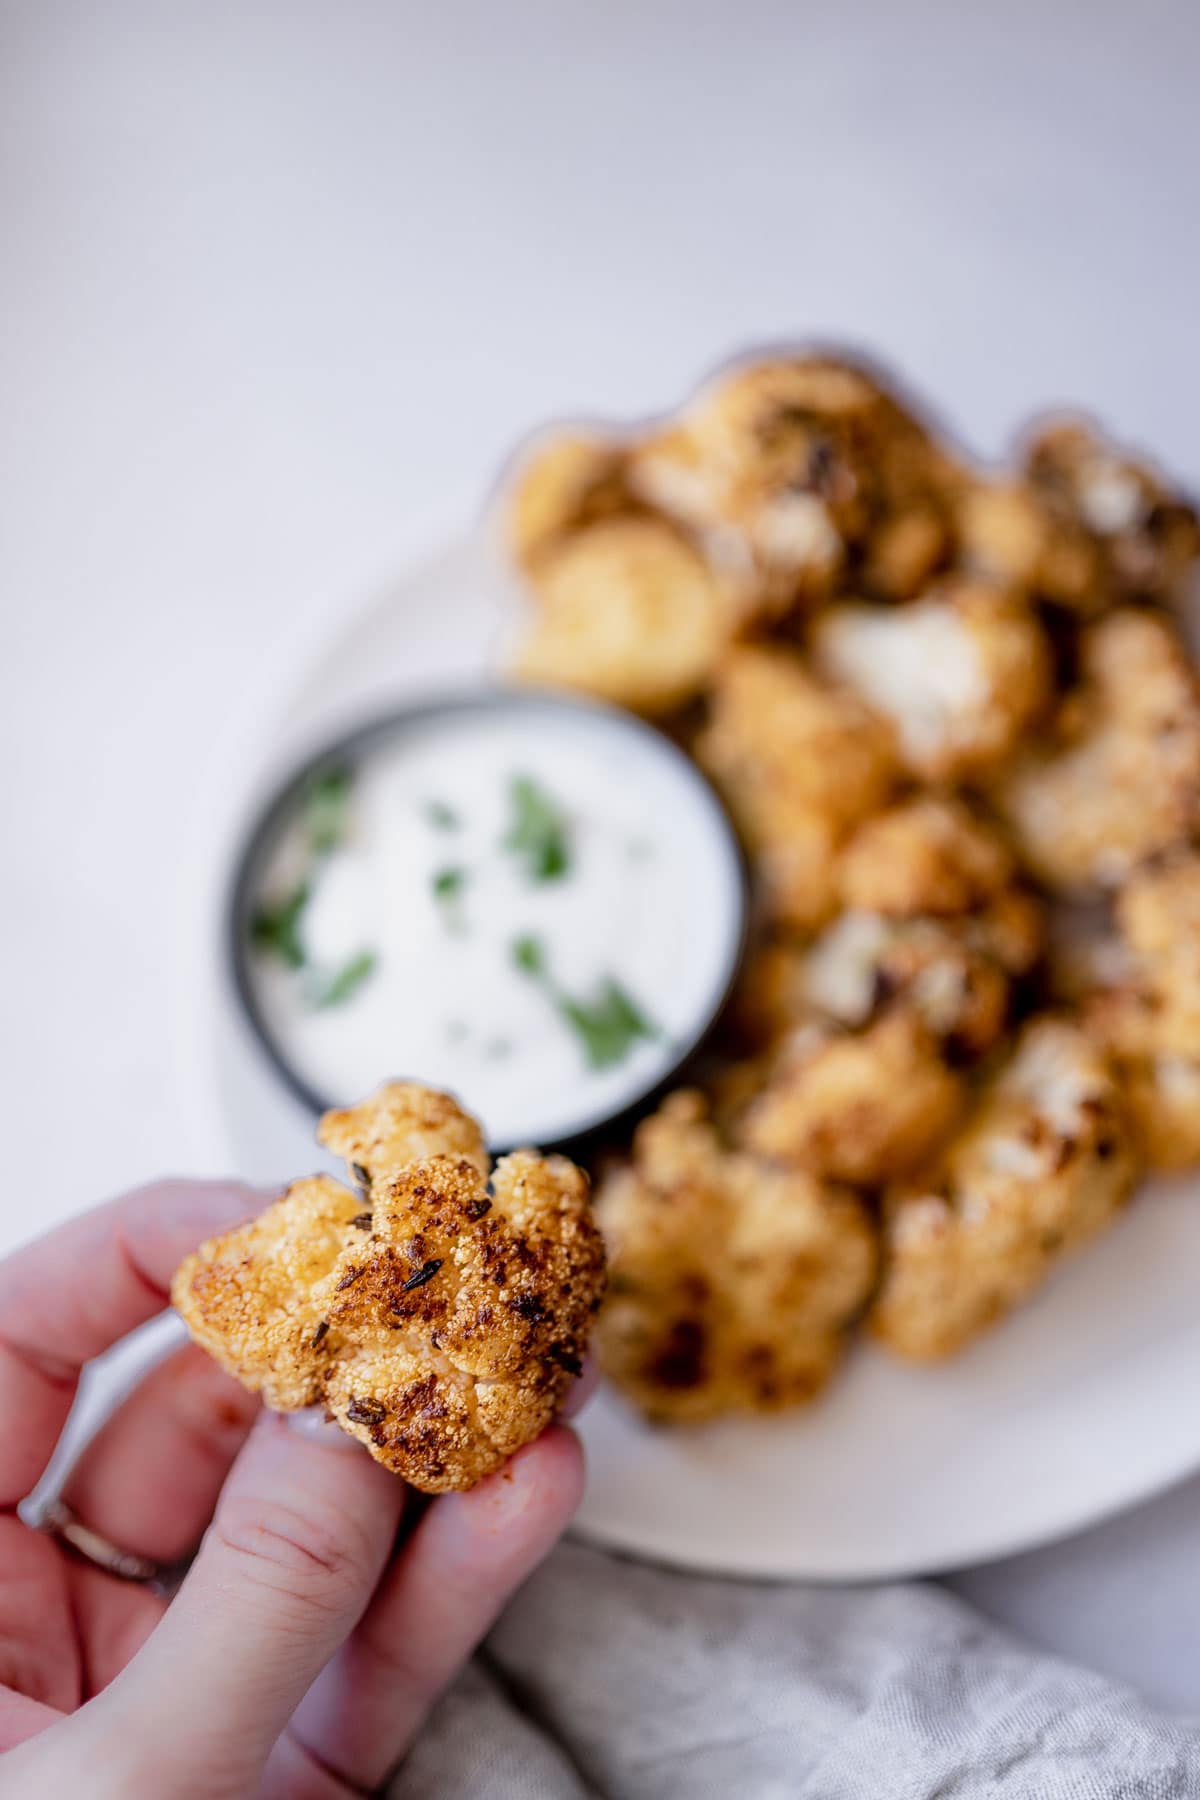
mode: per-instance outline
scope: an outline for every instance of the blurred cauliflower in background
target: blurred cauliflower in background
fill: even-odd
[[[619,1254],[605,1330],[609,1370],[647,1412],[673,1419],[800,1399],[822,1385],[871,1282],[854,1250],[880,1225],[881,1257],[871,1321],[877,1337],[909,1357],[945,1356],[1031,1293],[1061,1255],[1112,1219],[1142,1163],[1173,1168],[1200,1162],[1200,703],[1186,602],[1200,556],[1198,516],[1162,471],[1074,416],[1039,421],[1005,470],[977,468],[866,362],[842,354],[800,352],[747,361],[719,374],[675,415],[646,427],[544,437],[512,486],[508,538],[532,600],[518,674],[595,693],[654,717],[693,755],[721,793],[744,844],[756,897],[752,948],[697,1095],[670,1098],[604,1178],[599,1214]],[[808,1287],[746,1247],[806,1242],[823,1220]],[[654,1369],[691,1370],[674,1390]]]

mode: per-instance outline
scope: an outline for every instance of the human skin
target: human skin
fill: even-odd
[[[0,1797],[87,1790],[91,1800],[243,1800],[337,1800],[374,1791],[400,1760],[433,1702],[471,1652],[511,1593],[546,1553],[573,1514],[583,1487],[582,1451],[571,1429],[557,1424],[470,1492],[442,1495],[420,1512],[408,1490],[338,1429],[270,1414],[192,1344],[161,1362],[122,1403],[72,1468],[63,1498],[90,1527],[124,1548],[165,1564],[199,1552],[170,1604],[151,1587],[113,1578],[23,1522],[16,1508],[37,1483],[65,1423],[84,1364],[164,1307],[173,1269],[197,1243],[260,1210],[265,1196],[238,1184],[167,1181],[144,1188],[69,1222],[0,1266],[0,1631]]]

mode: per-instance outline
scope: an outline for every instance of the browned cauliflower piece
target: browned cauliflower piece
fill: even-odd
[[[729,1412],[775,1409],[807,1401],[826,1384],[840,1357],[848,1328],[865,1304],[873,1282],[876,1260],[874,1230],[867,1211],[848,1190],[822,1185],[811,1176],[723,1146],[697,1093],[671,1095],[635,1133],[631,1162],[607,1176],[597,1192],[597,1212],[610,1247],[611,1283],[596,1335],[605,1371],[644,1412],[660,1421],[698,1421]]]
[[[866,584],[885,598],[905,598],[917,591],[947,554],[950,542],[948,507],[949,464],[920,425],[864,367],[828,355],[798,355],[744,364],[720,376],[703,390],[677,423],[648,438],[630,457],[630,483],[651,504],[684,523],[731,563],[740,556],[753,572],[754,609],[770,617],[827,596],[850,559]]]
[[[1157,1041],[1160,1052],[1200,1059],[1200,854],[1188,851],[1134,875],[1118,894],[1115,914],[1141,981],[1155,1001],[1158,1016]]]
[[[1118,894],[1115,911],[1121,936],[1092,975],[1091,992],[1083,991],[1084,1019],[1089,1031],[1112,1055],[1146,1159],[1154,1168],[1185,1168],[1200,1162],[1200,855],[1188,852],[1137,873]]]
[[[849,832],[884,800],[896,774],[890,732],[850,693],[818,679],[797,653],[785,647],[743,646],[731,648],[720,664],[713,690],[710,723],[695,745],[695,755],[722,792],[763,881],[767,910],[777,919],[802,928],[818,924],[832,908],[834,853]]]
[[[555,1415],[580,1364],[603,1285],[605,1253],[588,1208],[586,1177],[565,1158],[520,1151],[497,1162],[490,1181],[479,1128],[449,1097],[414,1084],[393,1083],[361,1106],[325,1115],[319,1135],[349,1161],[364,1189],[354,1194],[327,1176],[298,1181],[256,1221],[204,1244],[179,1267],[171,1295],[192,1336],[228,1371],[278,1411],[320,1403],[386,1467],[427,1493],[471,1487],[539,1433]]]
[[[560,540],[540,556],[532,578],[540,600],[515,661],[516,675],[531,683],[576,688],[649,715],[667,713],[691,699],[706,685],[736,623],[728,590],[701,555],[668,524],[650,517],[621,517],[602,520]]]
[[[1011,981],[1031,969],[1041,947],[1043,929],[1040,903],[1017,885],[1013,856],[997,832],[956,800],[924,796],[894,806],[862,824],[840,856],[835,873],[836,897],[845,910],[809,944],[769,939],[750,955],[735,997],[734,1026],[744,1042],[768,1046],[793,1028],[815,1017],[858,1029],[901,1000],[915,1011],[934,1040],[955,1059],[979,1054],[998,1038],[1007,1021]]]
[[[1064,891],[1116,886],[1138,865],[1189,840],[1200,823],[1200,715],[1195,676],[1177,636],[1164,618],[1133,609],[1120,609],[1085,629],[1080,643],[1081,686],[1062,703],[1048,743],[1028,751],[997,784],[992,797],[1014,832],[1018,850],[1033,871],[1051,888]]]
[[[1032,610],[1016,595],[960,580],[947,584],[900,608],[848,603],[833,605],[816,620],[811,640],[819,668],[849,687],[893,727],[904,766],[924,780],[943,781],[978,776],[1003,765],[1050,697],[1052,673],[1048,641]]]
[[[1051,506],[1043,494],[1028,481],[977,479],[964,482],[958,496],[956,519],[959,562],[970,575],[998,586],[1048,600],[1084,616],[1104,609],[1108,603],[1098,547],[1080,521]]]
[[[597,521],[631,511],[635,507],[626,482],[627,453],[621,444],[604,437],[566,430],[547,437],[527,455],[511,487],[506,518],[510,546],[519,566],[528,574],[534,574],[544,553],[564,538]]]
[[[1167,485],[1158,469],[1118,448],[1085,420],[1066,418],[1048,422],[1035,432],[1027,446],[1024,465],[1030,481],[1053,515],[1086,531],[1095,549],[1099,574],[1093,590],[1111,601],[1134,598],[1168,601],[1176,597],[1200,556],[1200,522],[1193,507]]]
[[[908,1359],[927,1360],[948,1356],[1034,1293],[1060,1257],[1101,1232],[1130,1193],[1138,1168],[1123,1102],[1106,1060],[1079,1027],[1067,1021],[1044,1015],[1027,1026],[1009,1062],[988,1082],[965,1124],[925,1178],[892,1188],[884,1203],[884,1276],[870,1317],[874,1331],[891,1348]]]
[[[1162,1009],[1150,995],[1133,984],[1097,990],[1084,1004],[1082,1020],[1090,1035],[1109,1052],[1123,1092],[1141,1154],[1151,1168],[1166,1171],[1186,1169],[1200,1164],[1200,1057],[1181,1054],[1164,1046]]]
[[[784,1041],[767,1063],[764,1084],[757,1075],[749,1101],[733,1112],[729,1128],[736,1141],[746,1149],[799,1166],[827,1178],[872,1187],[921,1164],[954,1123],[965,1101],[964,1079],[948,1062],[937,1039],[915,1008],[904,1005],[886,1011],[861,1031],[848,1032],[826,1022],[803,1026]]]

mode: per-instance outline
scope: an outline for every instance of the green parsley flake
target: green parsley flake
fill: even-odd
[[[364,950],[351,959],[314,992],[311,1003],[314,1008],[319,1010],[341,1005],[350,999],[377,968],[378,958],[374,950]]]
[[[646,1016],[625,988],[614,978],[606,976],[593,998],[580,999],[561,991],[548,971],[544,943],[534,935],[526,935],[512,941],[511,954],[514,965],[537,981],[562,1018],[577,1034],[589,1066],[595,1070],[615,1066],[629,1056],[638,1040],[652,1040],[660,1036],[658,1028]]]
[[[424,806],[424,815],[428,823],[436,829],[446,831],[457,830],[461,824],[461,820],[457,812],[446,802],[432,798]]]
[[[560,1000],[560,1010],[579,1035],[590,1067],[598,1069],[614,1066],[627,1058],[638,1039],[655,1039],[658,1033],[623,987],[611,976],[603,982],[595,997],[589,1002]]]
[[[288,969],[299,969],[305,964],[306,956],[299,934],[300,919],[310,897],[309,882],[303,882],[290,893],[273,903],[261,903],[251,919],[250,936],[253,946],[263,954],[276,956]]]
[[[317,856],[327,855],[342,843],[347,832],[349,803],[353,774],[349,765],[334,765],[314,773],[306,784],[303,802],[304,823],[310,849]]]
[[[502,846],[524,861],[526,875],[531,882],[540,883],[560,879],[570,870],[571,862],[568,819],[556,802],[529,776],[516,776],[510,784],[511,824]]]

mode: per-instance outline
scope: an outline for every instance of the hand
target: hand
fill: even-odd
[[[168,1565],[202,1546],[170,1605],[151,1588],[108,1575],[22,1522],[15,1509],[38,1482],[65,1422],[83,1364],[166,1305],[170,1274],[188,1249],[258,1209],[263,1197],[230,1185],[172,1182],[146,1188],[69,1224],[0,1265],[0,1707],[0,1796],[87,1793],[90,1800],[269,1796],[273,1800],[335,1800],[374,1791],[396,1764],[433,1701],[478,1642],[508,1596],[547,1551],[579,1502],[582,1455],[572,1432],[557,1425],[470,1493],[438,1497],[397,1544],[408,1491],[340,1430],[304,1435],[295,1422],[267,1413],[193,1345],[178,1350],[150,1373],[116,1411],[75,1465],[63,1496],[82,1521],[121,1548]]]

